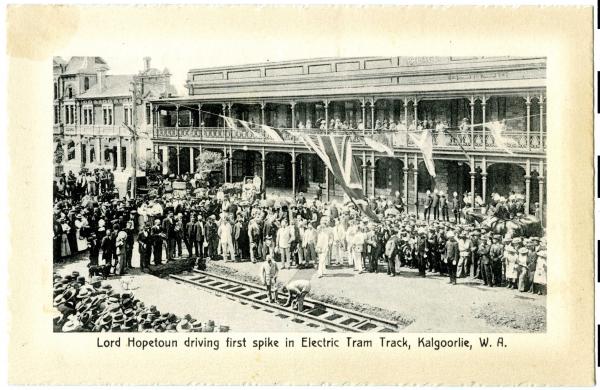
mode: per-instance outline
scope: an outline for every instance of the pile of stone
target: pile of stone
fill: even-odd
[[[188,314],[181,318],[171,313],[162,313],[154,306],[147,307],[130,293],[116,293],[109,284],[103,284],[101,279],[94,277],[89,282],[75,270],[71,275],[63,276],[54,274],[54,306],[57,311],[54,317],[53,322],[55,332],[226,332],[230,330],[228,326],[216,326],[213,320],[203,324],[193,318]]]

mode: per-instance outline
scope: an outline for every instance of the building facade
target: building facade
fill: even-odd
[[[406,132],[394,134],[394,158],[375,151],[365,145],[362,137],[355,137],[354,151],[363,176],[363,184],[368,195],[392,195],[398,190],[411,206],[422,204],[424,192],[435,188],[450,194],[471,192],[488,201],[493,192],[506,196],[513,192],[525,194],[528,213],[538,209],[543,214],[546,164],[545,137],[546,59],[536,57],[368,57],[364,58],[330,58],[189,70],[187,80],[188,97],[152,101],[152,135],[155,151],[162,161],[165,172],[181,174],[195,170],[194,159],[202,149],[218,151],[225,156],[222,181],[237,181],[246,176],[261,175],[267,186],[311,193],[320,185],[326,198],[342,196],[342,190],[328,173],[320,160],[292,135],[286,134],[286,143],[275,142],[262,134],[259,127],[254,131],[228,128],[220,114],[258,124],[310,132],[337,132],[338,124],[357,129],[343,132],[360,135],[378,131],[384,122],[426,127],[445,122],[452,136],[433,130],[436,178],[429,177],[420,152]],[[485,124],[494,121],[504,121],[511,153],[498,146]],[[316,128],[321,120],[330,125],[323,129]]]
[[[170,84],[170,75],[167,69],[162,72],[150,66],[150,57],[144,58],[144,69],[137,74],[125,75],[108,75],[109,66],[101,57],[71,57],[68,62],[59,57],[54,57],[54,130],[56,174],[71,171],[75,173],[84,168],[108,168],[123,176],[130,175],[132,167],[132,153],[134,138],[128,127],[133,125],[133,83],[136,82],[140,97],[137,102],[138,150],[138,158],[144,159],[148,153],[152,156],[152,148],[150,120],[151,114],[149,101],[163,97],[176,96],[175,88]]]

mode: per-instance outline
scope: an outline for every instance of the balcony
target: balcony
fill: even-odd
[[[113,125],[77,125],[77,134],[84,136],[130,136],[131,134],[129,130],[125,126]]]
[[[251,145],[272,146],[283,145],[264,135],[260,128],[250,132],[244,129],[185,127],[159,127],[154,130],[154,139],[160,141],[173,141],[223,143],[241,143]],[[433,143],[435,150],[452,151],[461,151],[461,147],[468,151],[489,151],[508,154],[504,149],[498,147],[492,134],[480,130],[461,132],[456,129],[449,129],[453,137],[433,131]],[[526,131],[519,131],[511,130],[504,133],[509,147],[512,152],[544,154],[546,147],[546,132],[531,131],[528,138]],[[362,130],[329,130],[327,134],[345,134],[350,136],[355,146],[359,149],[368,148],[364,142]],[[406,133],[394,132],[392,138],[394,147],[400,149],[417,149],[412,139]],[[305,147],[304,143],[298,137],[294,136],[287,131],[283,131],[283,137],[285,141],[285,146]],[[314,129],[309,130],[281,129],[292,131],[306,131],[312,134],[319,133],[324,133],[324,130]],[[369,135],[372,130],[365,130],[365,134]]]

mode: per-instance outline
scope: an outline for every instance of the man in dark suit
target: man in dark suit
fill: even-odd
[[[439,209],[440,195],[437,190],[434,190],[434,194],[432,202],[431,207],[433,210],[434,221],[439,219]]]
[[[429,221],[431,209],[433,201],[433,198],[430,191],[428,190],[427,189],[424,210],[424,219],[428,221]]]
[[[444,262],[446,263],[450,279],[449,284],[456,284],[456,273],[459,256],[458,242],[455,239],[453,230],[446,233],[446,248]]]
[[[167,260],[171,260],[175,254],[175,245],[176,245],[174,225],[175,223],[173,219],[173,211],[169,211],[166,218],[162,221],[162,229],[167,238]]]
[[[416,251],[417,263],[419,272],[419,276],[424,277],[426,276],[425,272],[428,259],[427,260],[428,254],[427,256],[428,250],[428,244],[426,232],[424,228],[419,231],[419,235],[417,239]]]
[[[138,242],[138,249],[140,256],[140,267],[142,271],[149,267],[152,245],[152,238],[150,234],[150,223],[149,221],[142,227],[142,231],[139,233],[137,238]]]
[[[162,253],[163,241],[165,236],[161,227],[160,219],[156,219],[151,229],[151,238],[153,255],[153,259],[154,265],[158,265],[162,264]]]
[[[490,247],[489,238],[487,234],[482,236],[477,251],[478,255],[479,255],[482,273],[484,283],[490,287],[493,287],[493,280],[491,264],[490,253]]]
[[[441,192],[440,195],[440,200],[439,207],[441,211],[441,216],[443,221],[449,222],[448,207],[448,202],[445,193]]]
[[[451,209],[452,209],[455,220],[454,222],[460,224],[460,214],[461,208],[460,199],[457,192],[453,192],[453,197],[450,204]]]
[[[205,235],[204,224],[200,215],[199,215],[195,222],[195,239],[194,243],[195,253],[197,257],[204,258],[204,245]]]
[[[194,248],[197,248],[196,237],[196,215],[192,213],[190,221],[186,223],[184,234],[184,239],[188,253],[188,257],[192,257]]]

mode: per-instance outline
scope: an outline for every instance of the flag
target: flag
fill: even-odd
[[[269,137],[279,142],[284,142],[282,132],[277,129],[265,125],[261,125],[261,127]]]
[[[433,157],[433,141],[431,131],[424,129],[419,137],[412,133],[409,133],[409,135],[413,140],[416,145],[421,151],[423,155],[423,159],[430,176],[436,177],[435,168]]]
[[[370,208],[366,197],[363,190],[358,168],[354,159],[352,145],[350,141],[350,137],[346,135],[315,135],[315,140],[309,135],[301,133],[293,133],[303,141],[308,148],[317,154],[341,186],[346,194],[355,205],[368,217],[374,221],[379,222],[379,218]]]
[[[374,150],[380,152],[385,153],[389,156],[393,158],[394,154],[391,137],[386,134],[375,134],[370,137],[366,136],[364,138],[365,143]]]
[[[225,120],[225,122],[230,129],[234,130],[238,129],[237,128],[235,124],[234,119],[230,117],[219,115],[221,117]]]
[[[238,120],[242,125],[253,137],[258,138],[263,138],[261,134],[251,129],[248,122],[242,120]]]
[[[508,144],[508,139],[502,134],[505,129],[505,125],[497,121],[493,121],[495,122],[491,122],[484,124],[491,132],[493,136],[497,147],[505,150],[509,155],[514,153],[509,149]]]

